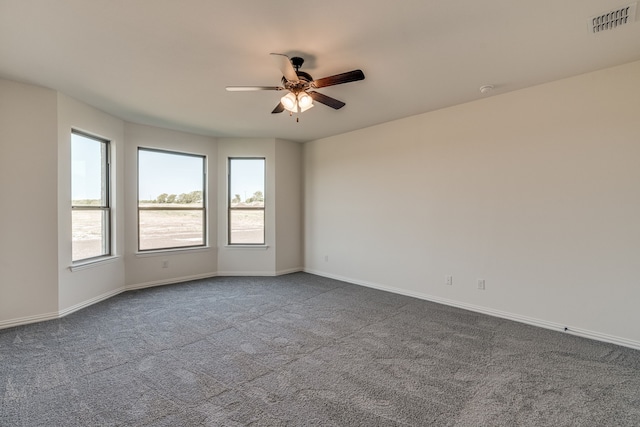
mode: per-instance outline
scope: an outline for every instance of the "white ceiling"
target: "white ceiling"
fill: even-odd
[[[640,21],[595,35],[588,32],[588,18],[631,3],[626,0],[548,0],[526,1],[500,0],[377,0],[231,0],[0,0],[0,76],[55,89],[128,121],[216,136],[274,137],[297,141],[308,141],[497,94],[640,59]],[[272,52],[301,56],[307,60],[301,69],[318,78],[356,69],[364,71],[366,80],[317,90],[347,103],[337,112],[321,104],[300,115],[300,123],[286,113],[271,115],[283,92],[226,92],[225,85],[279,85],[281,74],[268,54]],[[496,86],[491,94],[481,95],[479,87],[488,83]]]

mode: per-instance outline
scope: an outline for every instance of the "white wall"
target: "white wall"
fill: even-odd
[[[218,215],[219,219],[218,226],[218,275],[274,275],[276,271],[275,259],[276,247],[276,236],[275,217],[276,211],[275,188],[276,165],[275,148],[275,140],[271,138],[219,138],[218,143]],[[266,161],[265,204],[265,241],[266,247],[231,247],[227,245],[227,191],[228,157],[264,157]]]
[[[217,269],[217,207],[215,202],[217,198],[217,167],[218,163],[217,143],[214,138],[130,123],[125,123],[126,152],[125,157],[125,178],[126,184],[125,191],[126,203],[125,226],[126,230],[125,245],[126,282],[128,289],[216,275]],[[137,253],[137,153],[138,147],[153,148],[207,156],[207,188],[209,199],[207,224],[208,244],[207,248]],[[163,261],[168,261],[168,268],[162,268]]]
[[[101,299],[121,292],[124,288],[124,188],[124,158],[125,146],[123,121],[62,94],[57,93],[58,131],[58,259],[59,310],[63,311],[76,308],[96,299]],[[69,270],[72,263],[71,178],[71,129],[80,130],[110,141],[111,161],[112,232],[113,236],[112,251],[115,258],[107,262],[96,263],[83,269]]]
[[[305,268],[309,271],[518,319],[553,328],[567,326],[575,332],[640,348],[640,282],[640,166],[640,62],[620,66],[308,143],[304,147],[305,187]],[[476,290],[476,280],[486,279],[486,291]],[[444,277],[453,274],[453,286],[445,286]]]
[[[303,247],[302,240],[303,228],[302,157],[302,144],[283,140],[275,140],[276,174],[275,178],[276,218],[276,268],[277,274],[281,274],[301,270],[303,265]]]
[[[56,92],[47,89],[0,79],[0,327],[47,318],[58,312],[57,267],[57,193]]]

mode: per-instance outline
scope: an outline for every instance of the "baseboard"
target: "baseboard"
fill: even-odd
[[[125,288],[121,287],[77,304],[56,312],[38,315],[24,317],[0,321],[0,329],[2,329],[34,323],[58,319],[79,310],[124,292]]]
[[[129,285],[124,286],[100,295],[59,311],[50,313],[28,316],[0,321],[0,329],[4,329],[39,322],[58,319],[89,306],[110,298],[123,292],[159,286],[167,285],[220,276],[278,276],[303,271],[302,267],[287,269],[274,272],[251,271],[243,272],[223,272],[184,276],[176,278],[152,281]]]
[[[218,276],[234,277],[235,276],[261,276],[265,277],[282,276],[283,274],[296,273],[302,270],[302,266],[298,268],[290,268],[285,270],[271,271],[218,271]]]
[[[535,318],[519,315],[517,314],[447,299],[434,296],[418,292],[414,292],[370,282],[359,280],[332,274],[317,270],[306,268],[302,271],[312,274],[380,290],[425,300],[484,314],[556,331],[631,348],[633,349],[640,350],[640,342],[624,338],[583,329]]]
[[[184,276],[175,278],[152,281],[129,285],[124,286],[126,291],[133,290],[141,289],[158,286],[167,285],[196,280],[215,277],[221,274],[215,273],[210,272],[210,273],[199,274],[197,275]]]
[[[119,287],[119,288],[105,293],[62,310],[58,311],[58,317],[60,318],[79,310],[110,298],[121,293],[125,291],[125,287]]]
[[[275,272],[275,276],[279,276],[303,271],[303,268],[301,267],[298,267],[294,268],[287,269],[281,270],[279,270]]]
[[[153,281],[124,286],[56,312],[5,320],[0,322],[0,329],[4,329],[22,325],[57,319],[89,306],[107,299],[126,291],[178,283],[219,276],[277,276],[302,271],[312,274],[358,285],[438,303],[488,315],[578,336],[640,350],[640,342],[633,340],[593,331],[520,315],[517,314],[447,299],[418,292],[414,292],[370,282],[332,274],[317,270],[304,268],[294,268],[274,272],[256,271],[207,273],[198,275],[184,276],[177,278]]]
[[[58,312],[54,312],[50,313],[36,315],[32,316],[28,316],[0,321],[0,329],[4,329],[23,325],[56,319],[60,318]]]
[[[221,271],[214,273],[208,273],[197,275],[186,276],[164,280],[152,281],[126,286],[124,290],[133,290],[178,283],[189,281],[214,277],[235,276],[278,276],[303,271],[303,267],[299,267],[295,268],[276,271]]]
[[[275,271],[218,271],[218,276],[224,277],[245,276],[275,276]]]

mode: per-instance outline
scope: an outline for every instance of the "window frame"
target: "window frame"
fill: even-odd
[[[137,146],[137,186],[136,190],[137,196],[136,206],[137,220],[137,249],[138,253],[150,253],[162,251],[173,251],[178,250],[201,249],[207,247],[208,243],[207,222],[207,155],[163,149]],[[202,203],[201,207],[140,207],[140,151],[152,152],[198,158],[202,160]],[[202,243],[193,245],[175,246],[157,248],[141,249],[141,240],[140,211],[202,211]]]
[[[102,254],[85,258],[73,259],[73,249],[71,254],[72,260],[72,265],[78,265],[98,261],[113,256],[113,217],[111,195],[111,140],[87,132],[72,128],[71,131],[71,138],[76,135],[101,143],[101,149],[103,156],[101,160],[101,165],[104,169],[104,173],[101,178],[101,183],[104,188],[104,199],[101,198],[101,204],[96,206],[78,205],[74,205],[73,194],[73,180],[71,184],[72,193],[71,202],[71,208],[72,222],[71,229],[73,233],[73,212],[86,211],[100,211],[102,215],[106,215],[107,219],[102,221]],[[73,153],[73,144],[70,145],[71,153]],[[73,163],[70,170],[73,171]],[[73,246],[73,235],[72,237],[72,248]]]
[[[254,247],[266,246],[266,215],[267,197],[266,193],[267,173],[267,166],[266,157],[255,156],[249,157],[239,156],[237,157],[228,157],[227,162],[227,245],[236,247],[243,246],[256,246]],[[231,175],[232,171],[231,164],[233,160],[262,160],[263,162],[264,175],[263,180],[263,207],[232,207]],[[248,243],[244,242],[240,243],[232,243],[231,238],[231,227],[232,211],[263,211],[262,243]]]

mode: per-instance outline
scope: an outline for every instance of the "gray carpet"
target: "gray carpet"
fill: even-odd
[[[272,278],[216,278],[125,293],[61,319],[0,331],[0,426],[359,426],[640,426],[640,351],[624,348],[303,273]]]

